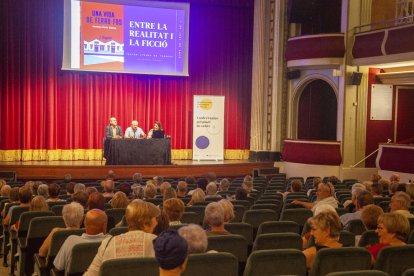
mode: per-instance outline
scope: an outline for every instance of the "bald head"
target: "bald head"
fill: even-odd
[[[107,216],[104,211],[97,209],[93,209],[89,211],[88,211],[85,217],[85,221],[84,222],[86,230],[86,233],[90,235],[96,235],[100,233],[104,233],[106,232],[107,222]]]

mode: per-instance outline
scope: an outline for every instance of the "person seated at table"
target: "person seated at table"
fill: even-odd
[[[124,138],[131,138],[136,139],[145,138],[146,136],[146,135],[143,130],[139,127],[138,126],[139,124],[137,120],[133,120],[131,123],[131,126],[126,129]]]
[[[123,134],[122,129],[121,127],[117,125],[117,120],[115,117],[111,117],[110,119],[110,123],[108,126],[107,125],[105,130],[106,134],[106,138],[122,138]]]
[[[154,123],[153,129],[149,130],[148,135],[147,139],[148,138],[149,139],[153,138],[153,136],[155,131],[163,131],[163,129],[161,123],[162,122],[156,121]],[[154,137],[155,138],[162,138],[160,137]]]

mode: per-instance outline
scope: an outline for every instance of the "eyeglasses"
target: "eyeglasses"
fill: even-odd
[[[384,227],[378,225],[377,228],[377,230],[384,230]]]

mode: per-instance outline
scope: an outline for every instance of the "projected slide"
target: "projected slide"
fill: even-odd
[[[182,9],[145,6],[133,6],[83,1],[72,2],[71,14],[72,21],[71,34],[71,59],[70,68],[63,69],[75,69],[93,71],[179,75],[188,75],[186,56],[187,37],[186,22],[186,10]]]

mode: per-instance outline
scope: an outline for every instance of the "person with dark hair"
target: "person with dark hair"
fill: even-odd
[[[192,176],[187,176],[184,181],[189,185],[195,184],[196,182],[195,178]]]
[[[65,174],[64,177],[63,183],[64,181],[64,183],[68,183],[71,182],[72,178],[71,174],[67,173],[69,174]]]
[[[87,192],[88,196],[95,192],[97,192],[99,191],[95,188],[97,187],[87,187],[86,190],[86,194]]]
[[[120,185],[119,184],[118,190],[122,192],[129,198],[132,190],[130,184],[124,183]]]
[[[154,235],[158,235],[169,228],[169,222],[168,215],[166,214],[164,210],[160,212],[160,215],[156,218],[157,220],[157,226],[154,228],[153,233]]]
[[[235,199],[238,200],[247,200],[247,191],[245,189],[241,188],[237,188],[235,192]]]
[[[153,138],[154,132],[157,131],[163,131],[162,125],[161,122],[157,121],[155,121],[153,127],[153,129],[150,129],[148,133],[148,137],[149,139]]]
[[[59,200],[60,186],[56,183],[53,183],[48,186],[49,191],[49,198],[46,200],[49,202],[63,201],[60,198]]]
[[[213,172],[209,172],[208,174],[207,172],[207,177],[208,183],[212,182],[216,182],[217,177],[215,173]]]
[[[153,183],[157,188],[164,182],[163,177],[159,176],[154,176],[153,179]]]
[[[74,182],[70,182],[66,184],[66,191],[67,195],[73,195],[74,193],[74,188],[76,183]]]
[[[185,207],[183,201],[177,198],[172,198],[165,200],[163,204],[163,211],[167,214],[170,226],[171,225],[176,225],[181,224],[181,218],[183,215]]]
[[[155,253],[155,257],[159,265],[160,276],[179,276],[185,270],[187,261],[188,248],[186,240],[178,234],[176,230],[171,229],[163,232],[153,241],[153,244]]]
[[[351,220],[360,219],[361,217],[362,209],[366,206],[375,202],[371,193],[365,190],[358,190],[356,195],[355,206],[356,211],[352,213],[347,213],[341,216],[340,219],[342,224],[344,228],[347,228]]]
[[[374,182],[371,186],[371,193],[375,199],[375,197],[382,197],[383,195],[382,196],[383,190],[383,188],[381,184],[377,182]]]
[[[105,206],[106,200],[104,196],[100,193],[99,192],[95,192],[91,194],[90,193],[87,205],[89,210],[96,209],[105,210]]]
[[[206,178],[199,178],[196,183],[197,187],[198,188],[202,189],[204,192],[206,189],[207,184],[208,186],[208,179]]]
[[[3,225],[8,225],[10,221],[11,217],[12,210],[17,207],[20,207],[29,206],[32,198],[32,194],[30,189],[25,188],[21,187],[23,188],[19,188],[19,193],[18,195],[20,203],[19,205],[15,205],[10,207],[6,216],[3,220]]]
[[[82,191],[77,191],[79,192],[74,193],[71,198],[72,198],[72,202],[76,202],[82,205],[84,207],[82,208],[87,208],[87,204],[88,202],[89,196],[86,192]]]
[[[329,182],[334,186],[338,184],[339,180],[336,176],[332,176],[328,178],[328,182]]]

